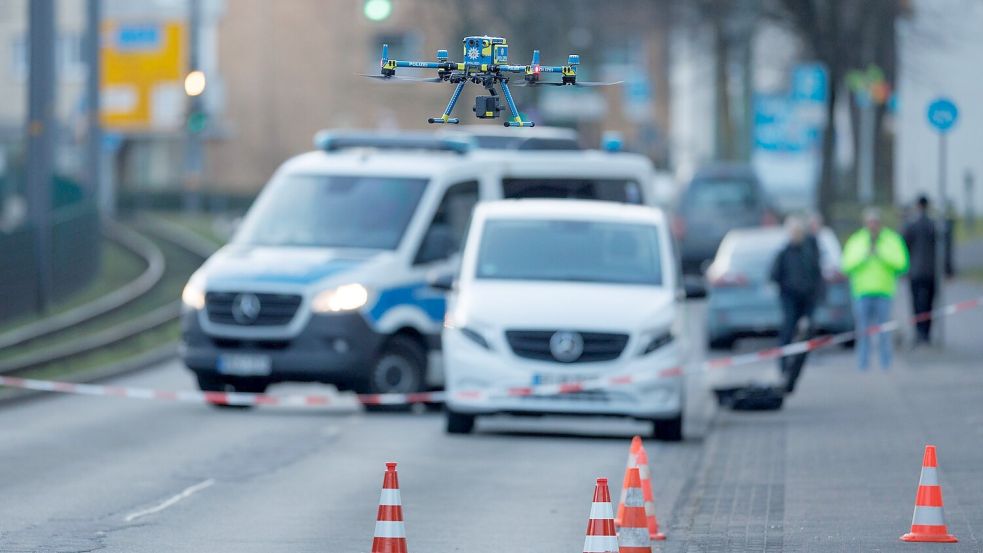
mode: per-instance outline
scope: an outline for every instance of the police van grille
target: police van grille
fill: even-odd
[[[610,361],[619,358],[628,342],[628,335],[620,333],[579,332],[583,340],[583,353],[574,363]],[[524,330],[509,330],[505,332],[506,338],[512,350],[517,356],[530,359],[548,361],[555,361],[550,349],[550,340],[556,331]]]
[[[206,296],[206,308],[209,320],[214,323],[221,324],[243,326],[280,326],[288,324],[293,318],[301,302],[301,296],[289,294],[254,293],[260,304],[260,310],[254,322],[244,324],[237,321],[233,314],[233,302],[240,292],[208,292]]]

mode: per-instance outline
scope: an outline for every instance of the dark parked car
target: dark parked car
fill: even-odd
[[[782,313],[776,285],[770,279],[770,272],[775,258],[788,239],[786,232],[780,227],[735,230],[728,233],[707,272],[708,289],[707,330],[709,346],[713,349],[730,349],[738,338],[758,336],[776,336],[782,320]],[[854,325],[848,281],[839,270],[841,247],[834,233],[827,227],[819,232],[820,261],[825,282],[825,300],[818,305],[815,315],[815,327],[821,333],[837,333],[852,330]]]
[[[776,224],[778,220],[776,211],[752,168],[745,164],[718,164],[700,169],[681,196],[673,222],[673,231],[679,245],[684,281],[688,295],[702,295],[705,291],[703,273],[713,258],[722,239],[731,229]]]

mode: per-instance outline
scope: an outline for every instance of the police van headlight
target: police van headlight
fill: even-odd
[[[193,275],[182,291],[182,302],[185,307],[195,310],[202,310],[205,306],[205,294],[202,279],[198,278],[197,275]]]
[[[333,289],[326,290],[319,293],[314,297],[312,304],[312,310],[316,313],[333,313],[349,311],[353,311],[361,308],[367,304],[369,297],[369,292],[365,287],[359,284],[346,284]]]

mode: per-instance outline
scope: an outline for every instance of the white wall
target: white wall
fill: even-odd
[[[953,99],[959,107],[958,125],[950,131],[948,139],[949,150],[947,187],[950,197],[961,214],[966,202],[963,181],[967,169],[975,174],[974,207],[977,213],[983,212],[983,32],[983,3],[978,0],[915,0],[912,20],[900,24],[898,33],[899,49],[898,101],[895,170],[895,192],[899,202],[907,202],[923,192],[938,201],[938,136],[927,124],[926,109],[930,101],[938,95],[945,95]]]

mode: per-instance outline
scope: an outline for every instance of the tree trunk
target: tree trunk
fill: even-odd
[[[826,221],[832,222],[832,209],[836,194],[836,168],[835,157],[836,149],[835,108],[842,79],[841,69],[836,61],[828,65],[829,79],[828,101],[826,107],[826,126],[823,136],[822,147],[821,176],[817,192],[818,209]]]
[[[715,119],[716,135],[715,153],[717,158],[734,159],[734,133],[728,88],[729,82],[729,46],[724,25],[724,14],[721,12],[727,8],[715,4],[712,8],[712,21],[714,38]]]

